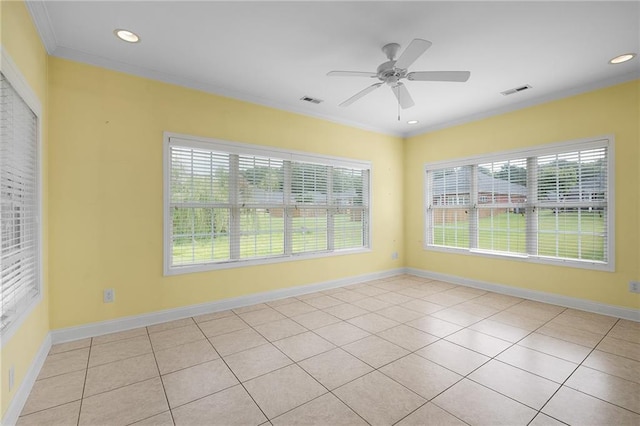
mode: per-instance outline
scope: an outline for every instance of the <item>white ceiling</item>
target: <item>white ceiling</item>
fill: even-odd
[[[27,3],[43,40],[50,54],[274,107],[386,133],[406,136],[640,77],[640,58],[618,65],[609,65],[608,60],[621,53],[640,52],[640,3],[636,1],[618,2],[359,2],[128,1],[48,1]],[[337,105],[377,80],[326,76],[330,70],[374,71],[386,58],[380,49],[385,43],[398,42],[403,50],[414,37],[431,41],[434,45],[410,67],[410,71],[469,70],[472,77],[465,83],[405,81],[416,105],[401,112],[401,121],[397,121],[398,105],[390,88],[384,86],[344,109]],[[139,44],[126,44],[112,35],[115,28],[127,28],[142,36]],[[499,92],[529,83],[533,89],[505,97]],[[324,100],[317,106],[299,100],[304,95]],[[419,125],[407,125],[412,118],[420,121]]]

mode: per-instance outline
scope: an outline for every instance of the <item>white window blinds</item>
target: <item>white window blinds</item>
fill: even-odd
[[[427,165],[425,178],[427,197],[425,222],[427,246],[460,249],[471,251],[569,263],[575,265],[610,265],[613,247],[610,242],[613,224],[610,211],[611,165],[609,155],[611,143],[609,139],[565,143],[445,163],[445,166]]]
[[[300,155],[279,150],[271,153],[263,148],[225,142],[206,142],[181,138],[169,138],[166,144],[168,162],[167,211],[169,223],[166,227],[166,273],[175,273],[194,270],[193,266],[211,266],[256,260],[273,259],[366,248],[369,244],[369,165],[358,162],[349,165],[349,160],[320,157],[316,160],[309,154]]]
[[[40,290],[39,278],[40,274],[39,243],[38,160],[37,117],[4,76],[0,73],[0,248],[0,330],[5,330],[27,307],[30,301],[38,295]]]

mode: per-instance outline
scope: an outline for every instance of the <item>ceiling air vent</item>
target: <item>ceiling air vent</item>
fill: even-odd
[[[303,97],[299,99],[306,102],[309,102],[315,104],[319,104],[324,101],[323,100],[314,98],[307,96],[303,96]]]
[[[514,88],[501,92],[501,94],[505,96],[510,95],[515,93],[524,91],[532,88],[529,84],[522,86]]]

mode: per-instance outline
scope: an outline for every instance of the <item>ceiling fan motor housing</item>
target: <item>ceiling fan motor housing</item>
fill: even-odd
[[[397,84],[400,79],[405,78],[407,74],[407,70],[399,69],[395,67],[396,60],[391,60],[380,65],[377,69],[377,75],[380,80],[391,86]]]

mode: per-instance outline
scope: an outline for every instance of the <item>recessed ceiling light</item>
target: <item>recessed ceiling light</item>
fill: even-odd
[[[626,53],[613,58],[608,62],[611,64],[618,64],[626,62],[634,58],[637,55],[634,53]]]
[[[407,121],[407,124],[414,125],[412,124],[417,124],[420,122],[417,120],[411,120]]]
[[[115,31],[114,29],[114,34],[120,39],[127,42],[132,43],[136,43],[140,41],[140,37],[136,34],[128,30],[122,29],[116,29]]]

